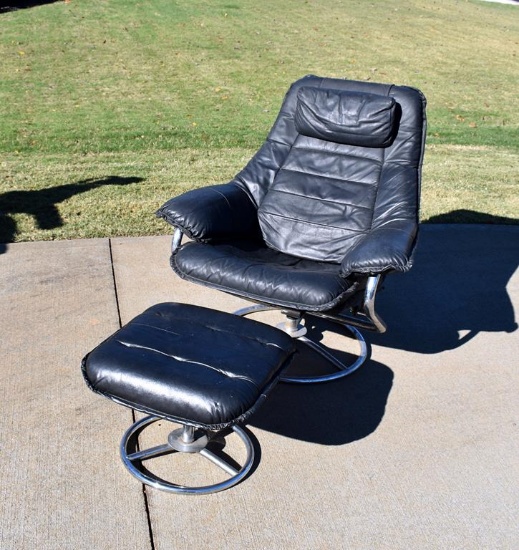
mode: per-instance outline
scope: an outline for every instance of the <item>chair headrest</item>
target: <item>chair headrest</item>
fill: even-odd
[[[295,116],[295,123],[297,131],[303,135],[329,141],[356,146],[373,147],[388,147],[392,142],[397,132],[399,113],[399,107],[394,98],[370,93],[317,88],[305,86],[298,91],[298,98]]]

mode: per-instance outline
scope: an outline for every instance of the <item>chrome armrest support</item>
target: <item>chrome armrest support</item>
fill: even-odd
[[[183,235],[183,231],[179,228],[175,228],[173,235],[171,249],[172,254],[174,254],[178,248],[179,248],[182,240]]]
[[[381,333],[385,332],[387,327],[383,320],[379,317],[375,310],[375,298],[378,285],[381,277],[381,275],[369,276],[365,291],[363,309],[365,314],[373,323],[377,331]]]
[[[361,329],[383,333],[386,331],[386,325],[383,320],[379,317],[375,310],[375,298],[378,285],[382,275],[375,276],[369,276],[364,293],[363,307],[361,313],[345,313],[344,311],[337,314],[332,314],[328,311],[318,312],[305,312],[306,315],[328,319],[332,321],[357,327]]]

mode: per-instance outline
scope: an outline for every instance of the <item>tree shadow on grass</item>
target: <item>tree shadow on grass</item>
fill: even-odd
[[[8,0],[0,1],[0,14],[21,9],[25,9],[47,4],[55,3],[57,0]]]
[[[109,176],[98,180],[89,179],[70,184],[40,190],[22,191],[18,190],[10,191],[0,195],[0,243],[13,242],[18,230],[13,214],[25,213],[34,217],[38,228],[43,230],[54,229],[65,225],[56,205],[75,195],[86,192],[99,187],[109,185],[127,185],[141,182],[144,178],[134,177],[125,177]],[[6,251],[6,244],[0,244],[0,254]]]
[[[430,217],[423,223],[442,224],[452,223],[473,224],[507,225],[519,225],[519,217],[515,218],[511,218],[502,216],[498,216],[481,212],[474,211],[466,209],[460,209]]]

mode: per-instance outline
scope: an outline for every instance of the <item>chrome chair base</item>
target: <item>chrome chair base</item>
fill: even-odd
[[[238,469],[209,449],[208,444],[211,439],[206,431],[196,429],[192,426],[185,425],[169,434],[167,443],[141,451],[129,452],[130,441],[137,432],[157,421],[164,419],[153,416],[148,416],[136,422],[125,432],[120,445],[120,452],[123,463],[133,476],[143,483],[157,489],[172,493],[191,494],[210,494],[230,488],[244,479],[252,467],[254,460],[254,450],[252,441],[244,429],[236,425],[232,426],[232,430],[241,440],[245,446],[247,454],[243,465]],[[162,455],[175,452],[186,453],[198,453],[223,470],[232,477],[221,482],[209,485],[195,487],[176,484],[161,479],[143,468],[141,462]]]
[[[289,383],[304,384],[327,382],[339,379],[348,376],[361,367],[368,357],[368,347],[364,338],[358,329],[344,322],[337,321],[337,318],[333,318],[320,314],[314,315],[317,317],[327,318],[333,322],[337,322],[357,340],[359,347],[358,358],[351,364],[347,365],[341,361],[326,349],[326,347],[306,337],[306,327],[300,323],[302,315],[295,312],[282,310],[288,320],[277,325],[279,329],[283,330],[312,349],[323,357],[338,370],[330,374],[311,376],[281,376],[280,381]],[[271,306],[263,305],[254,305],[235,311],[234,314],[240,316],[245,316],[260,312],[269,311],[275,311],[280,309]],[[313,315],[312,312],[307,312],[306,315]]]

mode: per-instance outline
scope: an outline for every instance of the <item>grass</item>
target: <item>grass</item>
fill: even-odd
[[[517,224],[519,167],[519,113],[516,88],[519,69],[519,12],[517,7],[470,0],[403,1],[327,0],[266,0],[260,3],[252,0],[71,0],[0,14],[0,214],[0,241],[153,234],[170,231],[152,216],[155,209],[166,200],[188,188],[231,179],[262,142],[275,117],[285,91],[294,80],[307,73],[411,85],[421,88],[428,99],[429,134],[423,185],[422,218],[443,221],[506,221]]]

